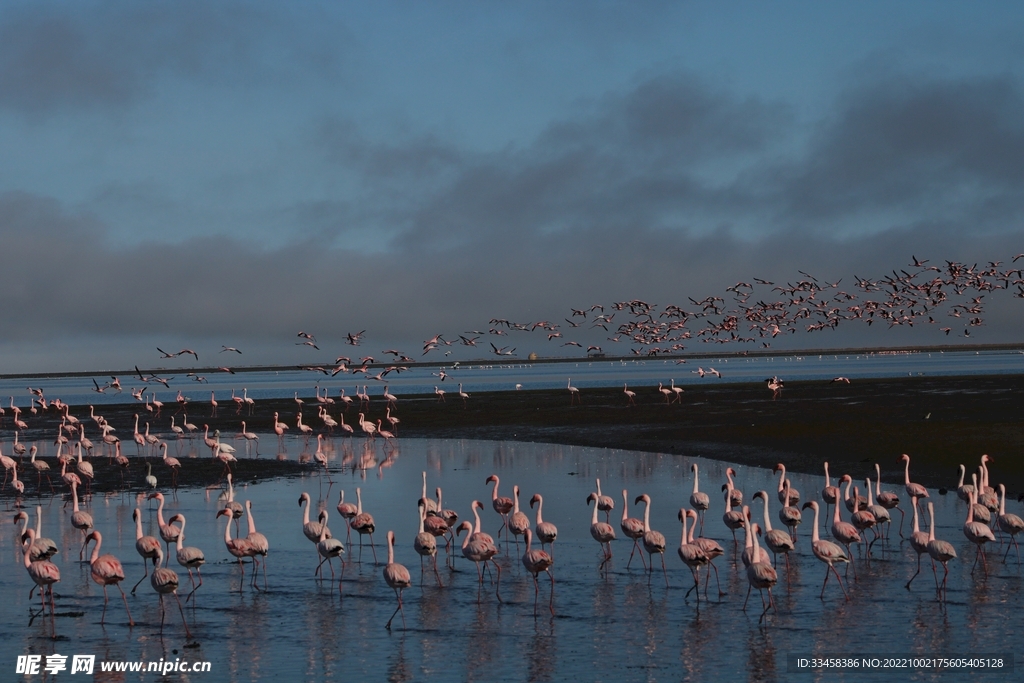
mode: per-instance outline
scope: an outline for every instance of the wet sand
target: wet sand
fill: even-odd
[[[621,388],[581,390],[582,405],[571,405],[568,390],[473,393],[463,406],[454,386],[443,403],[434,395],[400,396],[394,415],[400,418],[398,436],[510,440],[604,447],[726,459],[748,465],[770,468],[780,461],[793,471],[820,474],[826,459],[833,474],[851,473],[855,480],[874,475],[873,463],[879,462],[885,482],[903,481],[902,452],[911,455],[911,478],[931,488],[956,488],[958,464],[968,465],[968,477],[984,452],[992,456],[991,483],[1004,483],[1014,499],[1024,486],[1024,376],[986,376],[982,377],[917,377],[856,381],[852,383],[790,382],[776,401],[763,384],[711,384],[685,390],[679,402],[667,404],[655,387],[635,387],[637,405],[629,406]],[[290,460],[278,459],[276,437],[271,430],[273,412],[290,425],[290,443],[294,445],[296,403],[290,399],[257,402],[253,415],[235,415],[234,406],[220,407],[218,418],[197,417],[210,406],[194,406],[190,421],[216,429],[238,450],[237,481],[299,474],[313,466],[297,462],[299,448],[289,445]],[[210,485],[224,468],[205,457],[209,452],[198,438],[194,441],[201,457],[191,460],[178,485]],[[102,413],[118,430],[124,453],[134,460],[136,446],[131,440],[131,426],[139,404],[104,406]],[[234,439],[242,419],[261,436],[260,459],[244,458],[244,441]],[[59,418],[36,416],[23,440],[54,438]],[[93,459],[99,479],[120,484],[118,470],[97,454]],[[315,399],[306,400],[304,422],[319,428]],[[384,417],[384,401],[374,398],[367,415],[374,420]],[[155,424],[166,428],[177,406],[168,404]],[[131,475],[136,488],[146,470],[133,462]],[[27,466],[18,470],[33,490],[35,473]],[[345,414],[347,424],[356,424],[359,411],[354,404]],[[87,420],[88,408],[76,407],[71,412]],[[363,440],[357,424],[355,440]],[[174,440],[169,431],[160,437]],[[95,428],[90,436],[98,442]],[[340,403],[331,412],[340,413]]]

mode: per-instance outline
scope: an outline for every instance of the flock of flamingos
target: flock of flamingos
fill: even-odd
[[[735,471],[729,468],[721,488],[726,528],[743,534],[744,548],[739,550],[751,591],[757,589],[762,599],[761,623],[775,606],[771,591],[779,580],[778,557],[782,554],[787,570],[806,511],[811,510],[810,550],[825,566],[822,599],[833,575],[846,600],[851,599],[836,565],[856,568],[852,546],[859,543],[861,556],[868,559],[876,542],[888,543],[893,511],[900,511],[899,535],[902,539],[905,512],[912,514],[908,541],[917,555],[917,569],[905,586],[909,589],[920,572],[923,555],[931,559],[937,600],[945,603],[948,563],[958,557],[953,543],[936,538],[933,506],[927,488],[910,480],[910,456],[904,454],[904,487],[910,507],[902,507],[899,494],[882,489],[879,466],[861,489],[847,473],[833,485],[826,462],[820,498],[826,509],[823,523],[817,499],[800,504],[801,494],[792,485],[782,464],[776,465],[779,528],[772,528],[771,497],[765,490],[752,494],[749,506],[734,481]],[[457,511],[443,508],[440,487],[429,498],[425,471],[421,497],[409,506],[418,510],[419,530],[412,545],[422,561],[429,557],[437,585],[444,586],[436,556],[444,551],[451,566],[456,546],[476,565],[482,589],[487,572],[500,602],[501,566],[495,559],[525,541],[520,561],[535,583],[534,615],[538,614],[539,575],[546,572],[550,581],[549,611],[554,615],[554,546],[559,533],[556,525],[543,519],[543,496],[534,493],[528,504],[537,511],[532,522],[520,506],[520,488],[514,485],[512,497],[500,496],[498,476],[492,475],[484,482],[491,486],[491,506],[502,522],[496,539],[482,530],[482,501],[472,501],[472,522],[460,521]],[[78,558],[90,563],[92,579],[104,588],[103,624],[108,601],[107,588],[115,585],[121,594],[130,626],[135,626],[121,582],[127,577],[120,559],[102,552],[103,534],[83,507],[92,495],[78,496],[81,486],[88,491],[96,474],[86,455],[94,449],[81,423],[59,399],[48,403],[38,392],[39,405],[62,416],[57,441],[61,482],[71,496],[67,522],[83,536]],[[147,463],[148,498],[158,501],[159,538],[143,534],[141,509],[135,508],[136,550],[143,559],[144,573],[131,589],[132,594],[146,578],[160,599],[162,634],[165,620],[164,595],[174,595],[188,640],[193,638],[177,591],[183,587],[177,573],[168,566],[172,552],[179,566],[188,572],[191,587],[184,601],[193,600],[203,583],[200,568],[206,561],[203,549],[185,545],[186,518],[182,513],[163,518],[164,497]],[[962,534],[976,547],[973,568],[988,573],[985,545],[1006,534],[1005,563],[1012,543],[1020,559],[1015,537],[1024,527],[1021,517],[1005,511],[1005,486],[989,486],[988,456],[983,456],[968,484],[963,464],[956,494],[968,505]],[[253,561],[249,586],[260,591],[259,568],[263,563],[263,591],[268,587],[265,561],[271,546],[266,536],[257,531],[250,502],[235,502],[230,469],[234,449],[220,440],[219,432],[205,438],[212,457],[225,463],[226,487],[218,517],[226,517],[223,540],[227,552],[236,558],[245,584],[245,558]],[[691,573],[696,600],[707,599],[711,571],[718,577],[715,559],[727,552],[718,541],[703,536],[705,516],[712,508],[712,496],[700,489],[698,466],[694,464],[689,508],[680,508],[681,538],[676,552]],[[16,514],[24,566],[39,592],[41,609],[32,619],[49,611],[50,632],[56,638],[54,584],[60,581],[60,569],[49,559],[59,551],[54,541],[43,536],[41,506],[37,506],[35,528],[25,510]],[[629,494],[623,489],[620,531],[633,542],[627,569],[637,553],[650,581],[658,554],[667,587],[666,536],[650,526],[651,497],[644,493],[632,501],[645,504],[644,519],[628,517]],[[322,510],[315,522],[310,519],[311,498],[304,492],[300,498],[302,531],[319,553],[316,573],[324,580],[324,563],[334,573],[333,558],[339,558],[344,577],[346,548],[328,527],[329,512]],[[6,473],[4,486],[13,485],[21,508],[26,483],[18,478],[19,467],[35,469],[37,494],[43,496],[46,481],[54,494],[49,464],[38,457],[35,444],[26,450],[16,431],[12,457],[0,453]],[[602,492],[600,480],[586,502],[592,506],[590,534],[602,548],[598,571],[608,571],[616,531],[610,520],[617,501]],[[362,553],[362,536],[368,536],[376,565],[374,516],[363,509],[361,489],[357,488],[355,505],[342,492],[336,510],[346,525],[346,543],[356,531]],[[394,591],[398,605],[385,627],[400,613],[405,624],[402,591],[413,584],[409,569],[395,561],[395,535],[388,530],[383,582]],[[139,433],[136,415],[134,438],[140,449],[147,446],[160,450],[162,462],[175,476],[182,463],[167,454],[167,442],[154,435]],[[131,462],[122,455],[120,442],[103,418],[90,411],[111,451],[110,459],[127,468]],[[236,530],[242,516],[247,514],[248,534],[241,538]],[[26,427],[12,397],[15,426],[19,431]],[[327,469],[319,434],[316,460]],[[243,426],[238,438],[259,438]],[[186,430],[174,424],[173,436],[183,439]],[[280,437],[283,431],[276,412],[273,426]],[[376,430],[366,430],[368,440],[381,432],[378,420]],[[826,527],[834,540],[820,537]]]

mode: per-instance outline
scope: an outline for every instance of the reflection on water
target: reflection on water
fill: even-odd
[[[14,545],[13,508],[0,515],[0,592],[6,604],[0,631],[0,666],[11,666],[21,654],[96,654],[100,660],[212,660],[215,680],[527,680],[708,680],[745,671],[750,681],[788,680],[788,656],[842,655],[843,642],[856,643],[856,654],[924,655],[1006,652],[1022,607],[1021,572],[1014,561],[1004,565],[993,547],[989,553],[990,576],[969,572],[974,552],[960,532],[966,506],[953,495],[935,496],[938,537],[953,542],[961,558],[951,564],[947,607],[936,604],[927,560],[911,592],[902,587],[916,567],[916,554],[895,535],[890,544],[876,543],[870,560],[860,559],[846,577],[853,600],[846,604],[833,581],[819,600],[825,567],[810,554],[807,516],[787,573],[782,561],[774,594],[779,609],[760,627],[757,595],[741,610],[748,583],[731,534],[723,524],[719,490],[729,463],[700,460],[701,488],[713,495],[704,533],[720,541],[727,553],[717,561],[725,597],[720,600],[683,599],[693,579],[674,551],[681,530],[676,515],[692,491],[691,458],[557,445],[438,440],[403,440],[401,455],[349,439],[324,442],[334,483],[314,472],[302,478],[236,486],[236,500],[251,500],[258,528],[270,539],[267,594],[242,585],[237,562],[226,551],[218,490],[183,490],[168,496],[166,514],[183,513],[188,517],[188,544],[205,550],[204,584],[185,611],[199,647],[188,649],[172,602],[162,638],[157,597],[145,581],[129,602],[138,626],[129,630],[115,590],[104,627],[98,624],[103,594],[77,556],[81,538],[60,498],[42,498],[44,534],[58,541],[57,641],[50,640],[48,621],[30,619],[29,580]],[[501,554],[503,602],[498,602],[489,576],[479,585],[475,567],[456,552],[454,572],[438,561],[446,587],[438,588],[429,569],[421,576],[412,543],[418,524],[416,509],[424,469],[430,488],[443,487],[445,505],[470,520],[472,499],[484,500],[483,529],[496,536],[501,521],[489,506],[488,474],[499,475],[501,496],[520,485],[524,512],[534,491],[544,495],[544,516],[560,528],[554,551],[555,618],[546,611],[548,583],[541,576],[540,607],[534,617],[534,585],[511,544]],[[360,487],[364,509],[375,517],[377,554],[384,563],[386,530],[396,531],[396,560],[409,567],[414,585],[405,591],[406,630],[385,631],[384,624],[397,604],[369,550],[358,563],[359,550],[349,547],[343,582],[314,579],[318,553],[301,531],[300,492],[310,492],[315,510],[328,509],[334,537],[346,538],[335,508],[341,489],[351,502]],[[637,563],[625,569],[631,546],[617,529],[623,499],[617,495],[611,521],[619,534],[610,571],[599,574],[600,550],[589,534],[590,516],[585,500],[598,476],[610,495],[629,488],[629,501],[644,492],[652,496],[651,525],[669,539],[667,589],[658,568],[652,578]],[[122,559],[129,588],[144,572],[134,546],[133,508],[142,505],[145,534],[157,534],[155,509],[132,494],[93,496],[89,509],[104,537],[103,550]],[[737,466],[736,482],[749,499],[759,488],[773,492],[776,481],[768,469]],[[795,474],[792,481],[808,500],[822,487],[822,478]],[[630,516],[642,517],[643,507],[630,505]],[[918,674],[919,680],[942,680],[931,672]],[[885,487],[903,494],[897,481]]]

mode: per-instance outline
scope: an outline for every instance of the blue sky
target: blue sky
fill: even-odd
[[[290,346],[296,330],[313,329],[333,361],[346,332],[366,329],[370,347],[412,349],[434,334],[486,330],[490,318],[561,321],[574,308],[639,298],[666,305],[709,296],[755,276],[784,282],[803,270],[827,278],[878,277],[907,265],[912,253],[935,262],[1010,260],[1022,247],[1024,14],[1012,2],[973,7],[959,3],[428,3],[7,3],[0,4],[0,261],[12,324],[0,331],[0,372],[117,367],[146,362],[155,346],[243,346],[250,362],[305,362],[304,349]],[[821,335],[790,335],[790,345],[941,343],[936,329],[878,331],[851,324]],[[1004,291],[988,296],[985,324],[971,336],[979,342],[1020,339],[1019,299]],[[522,345],[543,355],[562,352],[535,336]]]

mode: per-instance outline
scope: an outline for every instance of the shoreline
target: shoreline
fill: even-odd
[[[771,469],[779,461],[792,471],[823,476],[822,463],[828,460],[832,473],[874,478],[874,462],[878,462],[887,485],[903,481],[902,453],[911,455],[911,479],[933,489],[955,489],[959,464],[966,464],[968,480],[983,453],[989,454],[992,485],[1003,483],[1014,500],[1024,485],[1024,379],[1015,375],[968,377],[915,377],[861,380],[848,384],[809,381],[788,383],[777,401],[761,382],[712,385],[686,389],[679,402],[667,404],[655,388],[637,387],[637,406],[629,406],[621,389],[582,389],[582,405],[571,405],[565,389],[474,393],[464,404],[453,392],[442,403],[432,394],[401,397],[393,414],[399,418],[398,443],[404,438],[462,438],[552,443],[706,457]],[[297,406],[293,399],[258,401],[251,416],[222,404],[217,417],[189,415],[190,422],[216,429],[243,454],[244,444],[234,439],[244,418],[248,429],[261,433],[264,451],[260,458],[239,456],[237,481],[297,475],[314,470],[313,465],[276,458],[272,424],[274,411],[292,427],[287,434],[294,439]],[[168,403],[159,419],[148,416],[140,403],[105,405],[101,410],[122,440],[122,452],[130,459],[133,482],[141,482],[146,469],[138,464],[131,435],[135,412],[140,412],[140,432],[148,418],[156,434],[173,446],[177,440],[169,430],[169,419],[179,407]],[[224,468],[211,460],[201,440],[193,441],[199,457],[183,459],[191,473],[181,475],[179,486],[209,485]],[[92,460],[106,487],[121,484],[120,468],[109,464],[86,408],[73,407],[71,412],[87,423],[87,436],[97,443]],[[51,414],[25,417],[31,425],[21,442],[45,441],[49,452],[61,418]],[[309,399],[304,406],[305,422],[321,433],[315,400]],[[375,397],[367,412],[372,421],[384,418],[384,401]],[[169,475],[158,456],[145,458],[163,482]],[[20,477],[34,493],[34,473],[28,465],[19,467]],[[7,453],[13,436],[8,416],[0,430]],[[357,425],[354,438],[335,430],[335,442],[364,440]],[[360,410],[354,404],[344,415],[348,424],[355,424]],[[51,477],[59,474],[59,467],[50,456]],[[329,408],[335,418],[343,411],[340,403]],[[209,405],[198,404],[195,412],[209,412]]]

